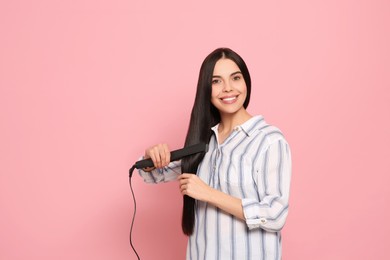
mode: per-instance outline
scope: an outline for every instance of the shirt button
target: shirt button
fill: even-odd
[[[263,225],[267,223],[267,219],[265,218],[260,218],[261,225],[262,223]]]
[[[239,125],[238,127],[237,125],[234,129],[235,131],[239,131],[240,129]]]

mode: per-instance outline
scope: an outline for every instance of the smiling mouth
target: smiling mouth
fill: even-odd
[[[228,101],[226,102],[232,101],[237,99],[237,96],[235,96],[231,97],[221,98],[222,101]]]

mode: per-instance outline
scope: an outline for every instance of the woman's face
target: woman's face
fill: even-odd
[[[232,114],[244,109],[243,105],[245,101],[247,94],[247,89],[245,81],[241,72],[239,68],[235,62],[229,59],[223,58],[218,60],[214,68],[212,80],[212,84],[211,103],[218,109],[221,114]]]

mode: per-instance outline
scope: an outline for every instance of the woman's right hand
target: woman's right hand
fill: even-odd
[[[146,149],[144,158],[149,160],[149,158],[153,161],[154,165],[156,168],[160,168],[164,167],[168,165],[170,161],[170,156],[171,156],[169,148],[167,144],[158,144]],[[144,170],[153,170],[149,168]]]

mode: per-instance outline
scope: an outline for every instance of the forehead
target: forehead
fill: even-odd
[[[216,62],[213,73],[213,76],[217,75],[219,76],[230,75],[230,74],[235,72],[240,71],[240,70],[236,63],[230,59],[222,58]]]

